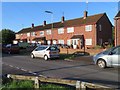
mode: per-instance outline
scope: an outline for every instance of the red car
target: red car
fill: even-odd
[[[13,53],[19,53],[20,50],[18,45],[16,44],[9,44],[7,45],[2,47],[2,52],[10,54]]]

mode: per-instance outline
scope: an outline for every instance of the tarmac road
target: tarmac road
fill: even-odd
[[[61,60],[52,60],[44,61],[44,60],[39,58],[31,59],[30,56],[24,55],[6,55],[8,54],[4,55],[3,56],[2,60],[3,66],[2,65],[3,74],[10,74],[8,73],[15,74],[20,74],[24,75],[28,74],[33,75],[38,75],[36,76],[43,75],[48,77],[59,78],[70,79],[74,80],[78,80],[90,82],[95,83],[102,85],[109,86],[112,88],[120,88],[119,85],[120,84],[119,79],[119,72],[120,68],[111,68],[101,69],[95,65],[93,64],[92,57],[90,56],[84,56],[77,58],[74,60],[69,61]]]

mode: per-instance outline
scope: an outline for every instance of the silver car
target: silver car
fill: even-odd
[[[93,56],[94,63],[98,65],[100,68],[111,67],[116,66],[120,66],[120,46],[116,46],[116,47],[111,48],[100,53],[98,53],[98,54]]]
[[[45,59],[43,60],[48,60],[50,58],[58,58],[59,56],[59,50],[56,46],[46,45],[41,45],[39,46],[32,51],[31,54],[31,58],[40,57]]]

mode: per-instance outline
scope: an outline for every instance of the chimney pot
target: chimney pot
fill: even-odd
[[[46,24],[46,21],[44,21],[43,26],[47,25]]]
[[[82,18],[86,19],[87,17],[88,12],[86,11],[84,11],[84,17]]]
[[[32,23],[32,28],[34,28],[34,23]]]
[[[61,22],[63,23],[65,21],[65,17],[63,16],[62,15]]]

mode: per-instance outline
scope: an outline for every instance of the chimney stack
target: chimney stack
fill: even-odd
[[[44,21],[43,26],[47,25],[46,24],[46,21]]]
[[[32,23],[32,28],[34,28],[34,23]]]
[[[62,15],[61,22],[64,23],[65,19],[64,15],[63,17]]]
[[[88,12],[86,11],[84,11],[84,15],[83,19],[86,19],[87,17]]]

